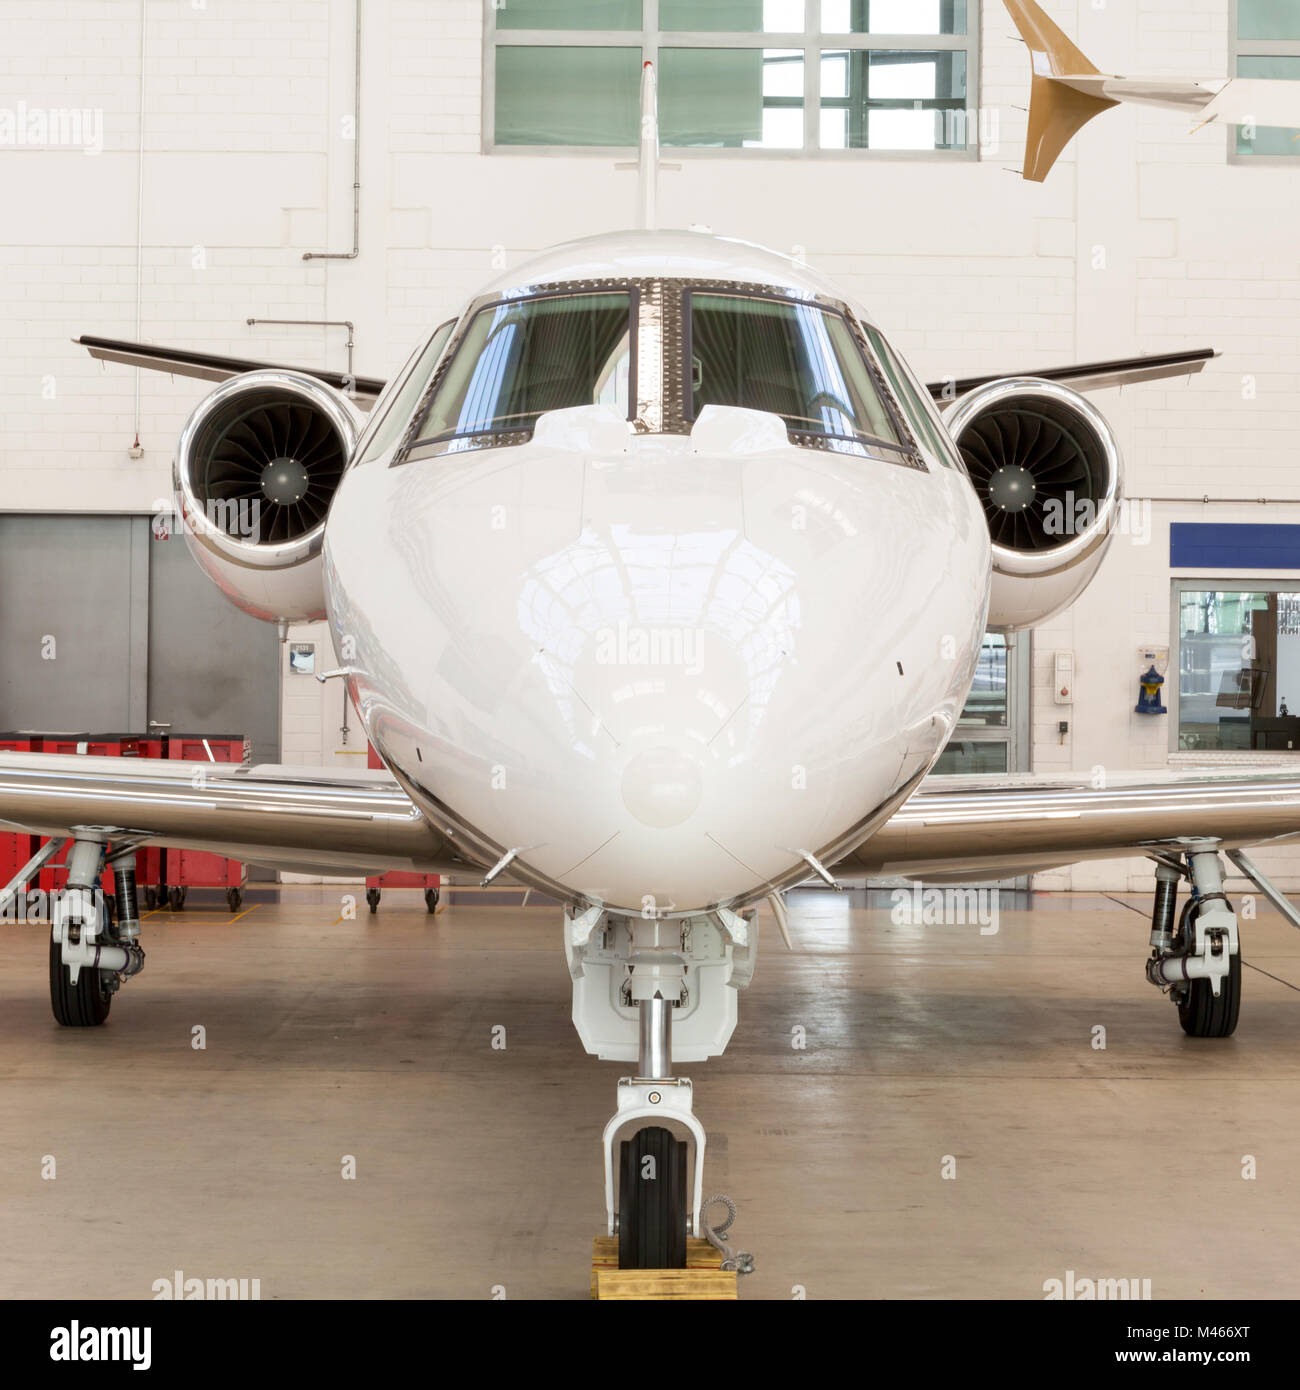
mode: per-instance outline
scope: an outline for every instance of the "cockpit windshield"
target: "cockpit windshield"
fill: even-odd
[[[629,415],[631,296],[630,291],[555,295],[503,302],[484,307],[473,317],[437,391],[417,437],[421,441],[528,430],[544,412],[600,403],[615,404],[625,416]]]
[[[870,442],[898,450],[905,447],[844,315],[813,303],[729,293],[692,291],[688,296],[689,377],[686,390],[692,418],[708,404],[756,409],[779,415],[793,433]]]

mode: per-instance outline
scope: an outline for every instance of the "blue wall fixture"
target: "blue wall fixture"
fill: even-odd
[[[1300,525],[1276,524],[1231,524],[1174,522],[1170,529],[1170,565],[1175,568],[1300,570]]]

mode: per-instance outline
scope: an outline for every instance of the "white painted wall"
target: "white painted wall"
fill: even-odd
[[[1018,180],[1029,63],[1000,4],[985,0],[981,104],[997,111],[1001,144],[978,164],[689,156],[661,181],[662,217],[803,252],[870,303],[926,378],[1209,344],[1225,355],[1196,381],[1099,394],[1127,450],[1129,496],[1156,499],[1149,545],[1118,541],[1090,592],[1036,639],[1034,761],[1042,769],[1165,765],[1166,724],[1134,715],[1137,646],[1170,641],[1167,528],[1171,519],[1289,519],[1300,496],[1293,442],[1300,430],[1300,250],[1294,232],[1300,170],[1228,165],[1224,131],[1188,132],[1184,117],[1117,109],[1086,130],[1044,187]],[[302,262],[302,252],[350,246],[352,145],[341,132],[352,107],[352,0],[149,0],[144,65],[145,140],[140,313],[144,337],[223,352],[343,367],[341,330],[247,328],[247,317],[353,319],[359,371],[384,374],[495,270],[555,241],[629,223],[635,182],[604,158],[481,154],[482,5],[479,0],[367,0],[363,51],[361,256],[354,262]],[[0,106],[103,108],[103,150],[0,147],[0,476],[7,509],[147,510],[168,488],[172,443],[202,384],[141,374],[141,460],[133,460],[135,374],[93,363],[68,340],[80,332],[135,336],[140,7],[136,0],[5,0]],[[1048,0],[1048,8],[1099,66],[1122,72],[1215,76],[1227,73],[1229,0],[1145,0],[1096,8],[1086,0]],[[328,763],[338,747],[336,690],[286,676],[284,748],[288,761]],[[1042,876],[1043,886],[1135,886],[1149,879],[1136,861]],[[1050,702],[1050,652],[1076,652],[1076,704],[1064,712]],[[1260,855],[1300,883],[1300,855]],[[1203,495],[1244,499],[1240,505],[1198,502]],[[1055,729],[1061,716],[1073,727],[1062,745]]]

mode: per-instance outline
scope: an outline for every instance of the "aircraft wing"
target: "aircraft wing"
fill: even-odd
[[[313,377],[348,394],[361,409],[369,409],[384,389],[385,381],[379,378],[350,376],[344,373],[323,369],[228,357],[186,349],[84,335],[72,340],[83,347],[96,359],[217,382],[251,371],[270,369],[288,370]]]
[[[1300,765],[1279,764],[1110,775],[1099,789],[1085,773],[1073,778],[1026,775],[972,778],[931,776],[871,839],[832,867],[837,876],[899,877],[944,881],[989,881],[1085,861],[1176,852],[1180,840],[1215,837],[1229,851],[1300,836]]]
[[[484,861],[422,815],[387,772],[43,754],[0,754],[0,825],[58,839],[88,828],[102,829],[114,845],[127,842],[212,851],[249,863],[299,873],[359,876],[393,869],[442,874],[482,871]],[[870,840],[832,866],[836,877],[900,877],[944,881],[991,881],[1087,860],[1170,853],[1186,838],[1216,838],[1230,851],[1300,837],[1300,767],[1276,766],[1113,775],[1098,789],[1087,774],[1066,778],[1030,774],[974,778],[931,776]]]
[[[272,764],[253,765],[65,755],[8,753],[0,756],[0,822],[19,830],[62,839],[78,828],[105,828],[113,845],[130,841],[212,851],[241,861],[301,873],[333,875],[376,873],[393,868],[425,873],[473,872],[478,866],[470,855],[420,813],[397,783],[385,771],[317,769]]]
[[[1206,364],[1219,355],[1214,349],[1204,348],[1178,352],[1014,372],[1003,372],[930,383],[926,386],[936,401],[951,401],[987,383],[1012,377],[1026,377],[1055,381],[1079,390],[1091,390],[1190,375],[1201,372]]]

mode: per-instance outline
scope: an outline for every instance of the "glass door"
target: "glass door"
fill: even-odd
[[[935,766],[934,774],[986,775],[1025,771],[1029,769],[1029,679],[1031,663],[1031,634],[1027,632],[1009,637],[996,633],[985,633],[973,686],[954,733]]]

